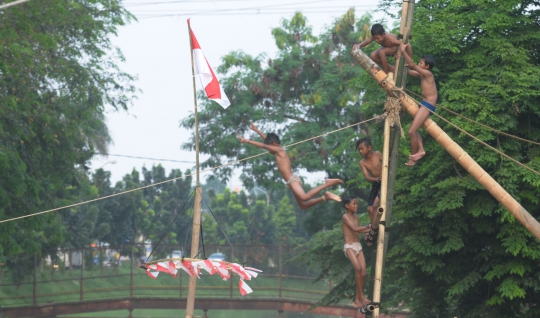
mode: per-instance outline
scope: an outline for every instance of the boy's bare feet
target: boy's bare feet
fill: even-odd
[[[344,183],[343,182],[342,180],[338,179],[327,179],[325,180],[325,184],[326,184],[330,186],[334,186],[340,184]]]
[[[337,195],[330,192],[326,192],[324,195],[324,197],[325,201],[330,200],[336,201],[337,202],[341,202],[341,197],[340,197]]]
[[[406,166],[414,166],[416,163],[416,161],[410,158],[409,162],[405,163]]]
[[[354,301],[353,303],[353,307],[356,308],[361,308],[365,306],[361,301]]]
[[[365,297],[361,297],[360,301],[363,305],[363,307],[369,304],[370,302],[371,304],[371,300],[370,300],[364,296]]]
[[[409,156],[410,159],[416,161],[420,160],[421,158],[425,156],[425,152],[421,151],[423,152],[418,152],[415,154]]]

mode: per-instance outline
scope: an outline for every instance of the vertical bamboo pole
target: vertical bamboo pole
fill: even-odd
[[[484,187],[489,191],[496,200],[500,203],[540,241],[540,223],[513,198],[455,142],[432,120],[429,117],[423,124],[424,129],[461,165]],[[395,87],[393,81],[388,79],[386,73],[379,68],[366,54],[359,49],[352,51],[352,55],[358,63],[363,66],[385,91],[389,91]],[[401,93],[401,99],[403,108],[413,116],[419,108],[416,102],[405,94]]]
[[[377,212],[377,218],[384,222],[385,218],[385,213],[387,202],[388,171],[390,134],[390,123],[388,118],[385,119],[384,132],[383,155],[381,183],[380,198],[380,206]],[[380,302],[380,296],[382,280],[382,268],[384,253],[385,231],[385,227],[383,223],[377,225],[378,227],[378,240],[376,262],[374,282],[374,288],[372,302]],[[378,317],[378,311],[374,313],[374,317]]]
[[[202,190],[200,186],[200,176],[199,153],[198,124],[197,102],[195,76],[194,70],[193,49],[192,34],[190,26],[190,20],[187,20],[190,42],[190,50],[193,81],[194,103],[195,134],[196,149],[196,181],[195,196],[193,220],[192,234],[191,257],[194,258],[197,256],[199,247],[201,212]],[[197,278],[190,276],[189,281],[188,294],[186,304],[186,318],[192,318],[193,316]]]
[[[383,230],[390,226],[391,222],[393,203],[395,182],[397,174],[397,166],[399,151],[400,130],[395,124],[390,130],[391,150],[388,171],[388,175],[385,207],[384,212],[384,225]],[[404,0],[401,13],[400,33],[403,38],[402,40],[406,45],[409,41],[409,37],[412,27],[412,21],[414,10],[414,0]],[[404,65],[406,63],[402,55],[396,63],[395,77],[396,81],[396,86],[401,87],[405,87],[407,75]],[[375,285],[383,286],[382,285],[382,274],[384,270],[385,258],[387,252],[389,241],[389,233],[385,232],[383,236],[383,246],[382,250],[381,263],[377,263],[382,267],[376,273],[380,272],[380,282],[375,281]],[[377,302],[381,301],[380,293],[382,287],[378,290],[379,295],[375,297],[376,290],[374,289],[373,299]],[[374,308],[373,317],[379,317],[379,308]],[[381,191],[381,197],[383,195]]]

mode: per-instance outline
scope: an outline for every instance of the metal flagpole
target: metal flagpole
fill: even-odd
[[[198,255],[199,246],[201,213],[202,189],[200,186],[200,176],[199,153],[198,124],[197,102],[196,89],[194,66],[192,34],[190,26],[190,19],[187,20],[190,43],[190,50],[193,81],[194,105],[195,133],[196,166],[196,183],[195,196],[193,220],[191,253],[191,257],[194,258]],[[186,305],[186,318],[193,318],[197,277],[190,276],[189,281],[188,293]]]

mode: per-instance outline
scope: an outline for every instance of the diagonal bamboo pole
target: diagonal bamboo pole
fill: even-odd
[[[477,163],[455,142],[432,120],[429,117],[423,124],[424,129],[461,165],[484,187],[491,193],[494,198],[498,201],[540,241],[540,223],[527,211],[510,195]],[[395,87],[393,80],[387,77],[387,74],[383,71],[363,52],[359,49],[353,49],[352,54],[354,58],[361,66],[365,68],[372,77],[377,81],[381,88],[388,92],[392,91]],[[401,91],[400,96],[403,109],[407,110],[411,116],[414,116],[418,108],[417,102]]]

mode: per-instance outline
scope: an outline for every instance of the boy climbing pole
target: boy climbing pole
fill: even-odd
[[[301,209],[304,210],[329,199],[340,203],[341,198],[337,195],[327,191],[323,196],[313,199],[312,198],[320,191],[326,188],[334,186],[344,182],[338,179],[326,179],[325,183],[305,193],[303,189],[300,177],[292,173],[290,158],[285,150],[281,145],[279,137],[275,133],[264,134],[250,121],[250,128],[257,133],[265,141],[262,143],[244,138],[238,135],[239,140],[243,143],[248,143],[253,145],[262,149],[268,150],[271,154],[275,155],[276,164],[283,178],[286,182],[288,187],[291,189],[298,204]]]
[[[353,46],[353,49],[364,47],[373,42],[374,41],[382,46],[370,54],[370,58],[375,62],[383,66],[384,73],[393,72],[395,68],[388,64],[387,56],[392,56],[399,51],[399,49],[401,42],[396,35],[390,33],[386,33],[383,26],[380,24],[374,24],[371,29],[372,36],[366,40],[360,43]],[[409,55],[412,56],[412,47],[409,45],[407,48]]]
[[[372,151],[372,146],[369,138],[362,138],[356,142],[356,148],[363,158],[359,163],[359,165],[365,178],[372,183],[372,185],[368,201],[368,211],[372,224],[374,219],[376,210],[379,205],[379,198],[381,185],[382,167],[382,154],[378,151]]]
[[[400,50],[407,64],[405,66],[409,68],[407,72],[409,75],[421,78],[421,88],[423,99],[421,103],[423,107],[419,108],[415,115],[408,132],[410,138],[411,148],[411,154],[409,157],[409,161],[404,165],[409,166],[414,166],[425,154],[421,137],[417,130],[431,114],[436,111],[436,107],[435,107],[438,95],[434,77],[431,71],[435,65],[435,58],[430,55],[426,55],[422,56],[417,66],[407,52],[408,43],[407,45],[400,43]]]

